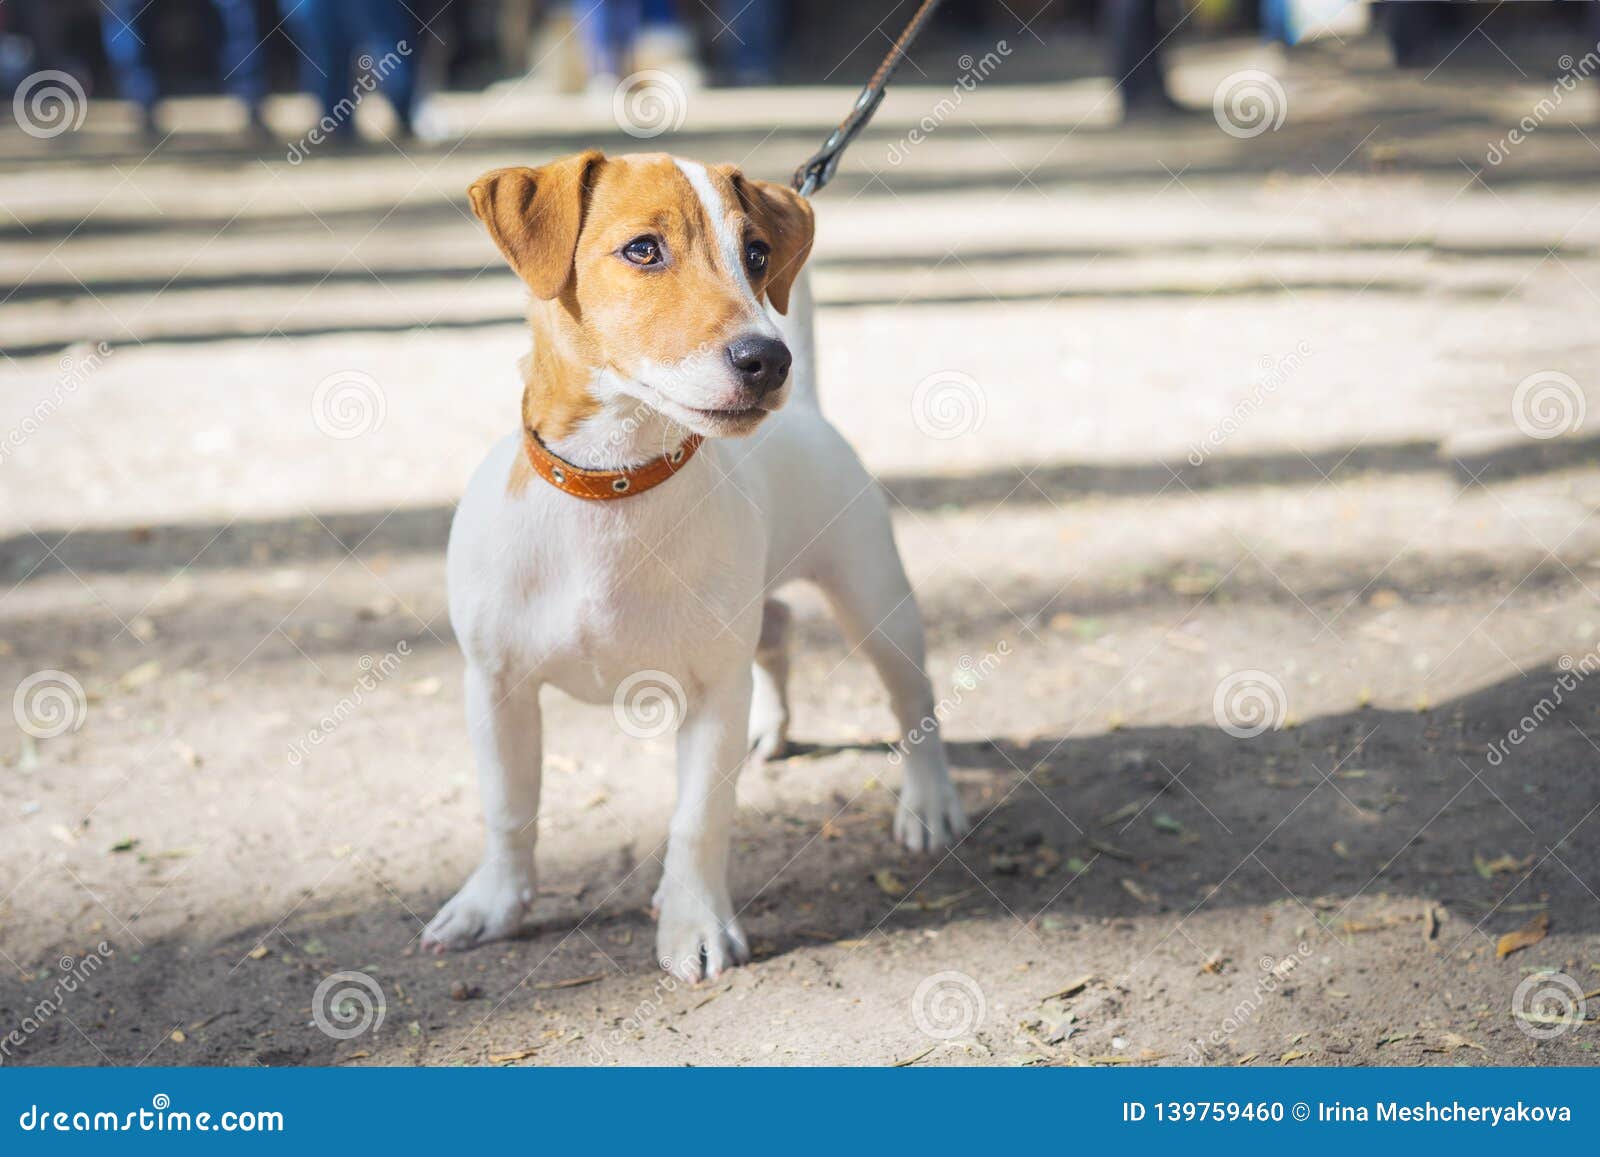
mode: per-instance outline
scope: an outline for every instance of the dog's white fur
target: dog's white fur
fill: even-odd
[[[727,882],[736,775],[750,754],[771,754],[785,743],[788,612],[769,595],[792,580],[809,580],[825,591],[851,646],[865,651],[887,688],[905,745],[906,776],[893,829],[914,851],[947,845],[967,829],[938,736],[934,699],[924,669],[924,631],[894,543],[886,500],[847,443],[822,415],[815,400],[811,296],[802,273],[785,319],[761,303],[745,281],[749,331],[782,336],[793,352],[789,402],[745,438],[709,438],[682,470],[654,490],[616,501],[577,500],[535,479],[520,491],[507,485],[522,444],[517,435],[499,442],[473,476],[453,522],[447,560],[451,620],[466,658],[466,703],[488,831],[483,863],[427,926],[424,943],[434,948],[463,947],[515,933],[535,895],[534,848],[541,779],[540,687],[548,683],[588,703],[611,704],[625,680],[642,672],[683,692],[685,707],[677,735],[679,792],[658,891],[658,957],[671,972],[692,982],[748,959],[748,947]],[[595,381],[601,410],[551,449],[560,457],[589,467],[620,468],[646,461],[681,442],[689,431],[676,419],[683,405],[714,409],[729,370],[718,349],[627,381]],[[680,161],[736,277],[743,277],[738,238],[724,226],[728,214],[700,166]]]

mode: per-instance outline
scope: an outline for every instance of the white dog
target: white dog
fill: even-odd
[[[466,704],[489,834],[483,862],[425,929],[424,944],[440,951],[513,935],[536,895],[534,850],[541,777],[541,686],[549,683],[586,702],[609,703],[643,676],[682,694],[677,738],[678,798],[656,901],[659,959],[691,983],[749,959],[727,880],[736,777],[747,758],[779,752],[786,741],[788,610],[769,596],[791,580],[811,580],[827,594],[850,644],[864,650],[886,685],[904,742],[906,775],[893,830],[913,851],[944,847],[967,829],[938,738],[921,622],[894,543],[886,501],[849,446],[821,414],[814,395],[811,301],[800,271],[812,244],[810,205],[787,188],[746,178],[736,170],[652,155],[606,158],[592,151],[538,168],[496,169],[470,187],[472,207],[532,293],[533,349],[524,366],[523,434],[502,440],[475,473],[454,519],[447,559],[451,619],[466,659]]]

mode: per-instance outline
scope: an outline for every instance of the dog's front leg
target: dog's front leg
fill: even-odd
[[[484,859],[455,897],[442,907],[423,933],[423,946],[437,951],[465,947],[514,935],[537,894],[534,855],[542,773],[541,719],[538,684],[493,678],[469,663],[464,683],[469,730],[476,759],[487,832]]]
[[[654,897],[659,919],[657,942],[658,958],[665,969],[688,982],[715,977],[726,969],[749,959],[747,941],[735,918],[728,887],[728,862],[738,774],[749,750],[747,730],[752,692],[750,665],[744,663],[721,684],[707,689],[689,707],[677,737],[679,799],[672,819],[662,881]]]

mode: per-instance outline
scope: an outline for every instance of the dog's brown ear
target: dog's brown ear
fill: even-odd
[[[477,179],[468,190],[472,208],[510,265],[539,298],[549,300],[560,296],[570,278],[589,187],[597,167],[605,159],[599,151],[591,150],[535,168],[513,167],[494,170]]]
[[[781,315],[787,313],[791,289],[811,250],[814,234],[814,217],[809,202],[788,187],[769,182],[750,179],[735,171],[732,179],[746,210],[764,231],[772,246],[766,290],[769,300]]]

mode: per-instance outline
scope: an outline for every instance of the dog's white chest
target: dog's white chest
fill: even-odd
[[[689,687],[747,645],[759,626],[766,561],[765,535],[753,509],[731,487],[714,485],[719,475],[709,462],[649,494],[609,503],[588,502],[551,491],[534,491],[530,500],[508,492],[506,482],[517,446],[510,440],[495,449],[473,480],[457,513],[448,556],[451,614],[462,647],[479,662],[517,677],[528,675],[586,701],[609,701],[619,684],[641,671],[661,671]]]

